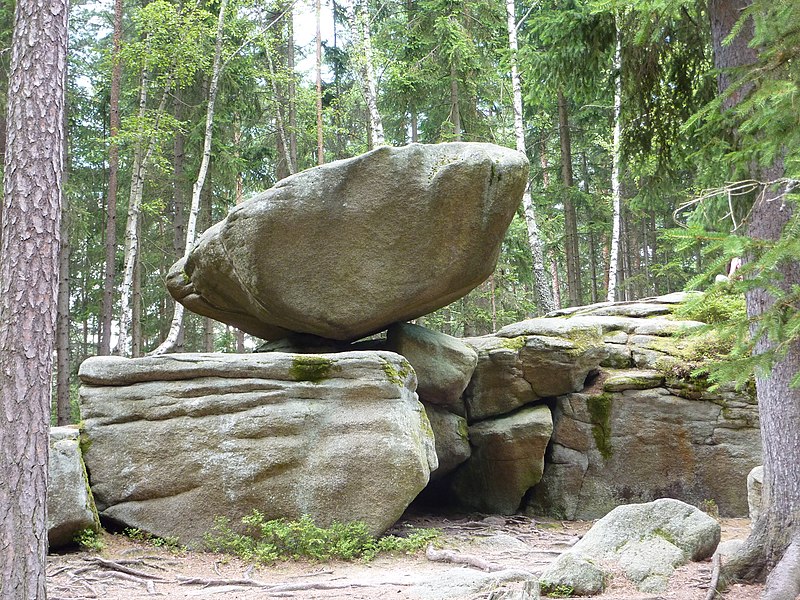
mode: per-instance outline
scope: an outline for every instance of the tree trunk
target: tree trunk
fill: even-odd
[[[109,162],[108,187],[106,197],[105,262],[101,317],[100,355],[110,355],[113,313],[114,307],[113,301],[114,283],[116,271],[116,258],[117,244],[116,221],[119,157],[119,148],[116,141],[121,125],[119,105],[120,101],[121,72],[122,0],[114,0],[114,11],[112,53],[112,69],[109,110],[110,114]]]
[[[221,0],[219,11],[216,35],[215,52],[212,69],[212,75],[209,87],[204,136],[204,142],[202,158],[197,178],[193,186],[191,206],[186,231],[185,251],[189,252],[195,243],[198,214],[200,210],[200,199],[210,164],[215,108],[222,62],[221,59],[224,29],[224,21],[228,0]],[[182,329],[184,308],[182,304],[175,302],[173,317],[168,336],[150,355],[158,355],[174,351]]]
[[[384,133],[382,121],[377,105],[377,90],[368,9],[366,5],[366,0],[354,0],[348,11],[348,16],[354,36],[357,40],[357,46],[354,55],[359,70],[363,93],[369,118],[368,122],[370,135],[370,144],[373,149],[385,144]]]
[[[616,301],[617,291],[617,276],[621,222],[621,195],[620,176],[621,154],[621,36],[618,17],[616,23],[616,46],[614,62],[615,71],[614,126],[612,156],[612,230],[611,245],[609,255],[608,284],[607,300],[611,302]]]
[[[323,123],[322,88],[322,57],[321,34],[321,0],[316,0],[315,7],[316,29],[316,107],[317,149],[317,164],[321,165],[325,163],[324,150]]]
[[[56,422],[59,427],[71,423],[70,390],[70,289],[69,269],[70,257],[68,196],[64,192],[70,168],[67,139],[65,134],[63,151],[65,159],[65,165],[62,182],[61,199],[60,247],[59,251],[58,270],[59,284],[58,289],[56,331]],[[63,129],[67,131],[67,107],[65,102]]]
[[[567,104],[562,91],[559,87],[558,97],[559,133],[561,145],[562,173],[562,181],[565,187],[564,204],[565,232],[565,249],[567,273],[567,283],[570,306],[579,306],[582,302],[581,276],[579,261],[579,249],[576,210],[571,195],[571,189],[574,185],[572,165],[571,144]]]
[[[544,255],[533,203],[530,191],[531,184],[529,178],[527,187],[523,195],[523,208],[526,222],[528,237],[528,243],[531,251],[536,305],[539,310],[544,313],[550,312],[555,308],[550,286],[545,273],[544,260]],[[524,127],[521,82],[517,66],[517,53],[518,49],[516,15],[514,0],[506,0],[507,28],[511,61],[511,73],[513,96],[514,126],[516,149],[527,156]]]
[[[455,62],[451,62],[450,67],[450,112],[449,119],[452,125],[452,130],[453,140],[457,141],[461,141],[462,127],[459,103],[458,77]]]
[[[289,145],[290,165],[292,174],[297,172],[297,113],[296,90],[295,57],[295,48],[293,14],[293,4],[290,4],[286,10],[285,16],[287,24],[286,62],[287,68],[288,82],[287,86],[288,96],[288,127]]]
[[[795,339],[786,345],[785,352],[772,367],[769,377],[758,376],[756,380],[764,465],[764,504],[762,513],[741,550],[725,566],[725,575],[757,580],[767,576],[763,600],[788,600],[800,596],[800,463],[800,444],[797,439],[800,428],[800,389],[789,384],[800,368],[800,340]],[[754,28],[751,17],[743,23],[733,38],[729,39],[742,11],[750,5],[743,0],[709,0],[715,66],[719,71],[719,93],[724,93],[733,82],[729,73],[731,69],[751,64],[757,59],[757,50],[750,46]],[[755,239],[773,242],[780,237],[795,208],[792,203],[781,200],[785,190],[766,189],[757,197],[750,216],[748,234]],[[748,318],[756,320],[774,306],[775,298],[765,289],[755,289],[746,294]],[[774,282],[788,292],[792,286],[800,285],[800,261],[795,260],[777,266],[781,277]],[[776,160],[771,169],[751,174],[755,180],[773,181],[783,176],[784,168],[781,160]],[[738,88],[724,103],[723,111],[733,107],[752,89],[750,84]],[[773,349],[776,342],[765,336],[756,341],[754,352],[760,354]]]
[[[64,0],[16,0],[9,78],[0,271],[0,408],[0,471],[3,483],[0,487],[0,600],[42,600],[46,599],[47,500],[50,400],[57,307],[64,136],[64,117],[68,6]]]
[[[141,356],[142,352],[142,293],[141,289],[142,283],[142,270],[141,251],[137,251],[133,257],[134,265],[133,276],[131,290],[131,325],[130,329],[131,345],[131,357],[136,358]],[[138,224],[137,239],[141,239],[141,220]]]
[[[135,148],[126,227],[124,272],[121,290],[121,309],[118,341],[114,352],[120,355],[130,354],[131,338],[131,327],[133,316],[133,295],[134,273],[140,250],[139,238],[141,209],[145,176],[147,164],[155,146],[156,135],[147,140],[144,132],[140,129]],[[149,72],[145,69],[142,74],[141,86],[139,98],[138,117],[142,123],[145,117],[150,79]],[[158,120],[164,111],[171,86],[167,82],[157,112],[156,129],[158,126]]]

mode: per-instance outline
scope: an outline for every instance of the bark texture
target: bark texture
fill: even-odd
[[[741,552],[726,565],[725,576],[752,579],[768,578],[762,598],[766,600],[794,600],[800,593],[800,389],[790,387],[790,381],[800,368],[800,341],[788,342],[786,354],[773,366],[768,377],[757,377],[756,384],[759,405],[764,464],[764,509]],[[747,18],[732,39],[727,40],[749,3],[743,0],[709,0],[709,15],[711,23],[715,65],[720,70],[719,83],[720,93],[728,94],[723,109],[732,108],[753,89],[751,84],[738,85],[735,80],[735,70],[753,64],[757,58],[757,50],[750,47],[754,29],[753,19]],[[773,242],[780,237],[793,212],[793,206],[786,201],[784,187],[765,187],[755,200],[748,227],[748,234],[755,239]],[[755,289],[747,294],[747,311],[750,319],[757,319],[775,305],[775,297],[765,289]],[[786,289],[800,284],[800,262],[796,260],[777,265],[780,277],[776,283]],[[768,169],[754,169],[753,177],[762,181],[774,181],[782,177],[784,172],[782,161],[778,160]],[[755,353],[763,353],[772,349],[775,342],[763,337],[756,342]]]
[[[570,306],[579,306],[582,302],[581,276],[579,261],[579,246],[576,209],[571,196],[571,189],[574,185],[571,148],[571,139],[569,126],[567,102],[561,89],[558,89],[558,98],[559,132],[561,145],[562,179],[565,189],[564,199],[565,237],[565,250],[567,273],[567,283]]]
[[[527,227],[528,241],[532,256],[535,293],[537,306],[542,314],[555,310],[550,286],[546,274],[544,264],[544,254],[534,206],[530,195],[530,182],[528,188],[523,196],[523,208]],[[518,41],[517,36],[516,13],[514,0],[506,0],[507,28],[511,61],[511,73],[513,96],[514,126],[516,149],[527,156],[524,127],[521,81],[517,64]]]
[[[108,186],[106,198],[106,228],[105,251],[105,267],[101,313],[102,325],[100,345],[100,355],[110,355],[114,283],[116,271],[116,254],[117,248],[116,219],[119,158],[119,150],[116,141],[121,125],[119,106],[121,83],[121,64],[120,57],[122,30],[122,0],[115,0],[112,51],[112,73],[110,95],[110,125]]]
[[[0,496],[0,596],[2,600],[45,599],[45,563],[47,546],[46,501],[50,391],[55,332],[62,177],[64,165],[63,148],[63,125],[68,9],[64,0],[17,0],[8,93],[8,123],[4,178],[4,208],[2,222],[2,251],[0,263],[0,426],[0,470],[3,474]]]

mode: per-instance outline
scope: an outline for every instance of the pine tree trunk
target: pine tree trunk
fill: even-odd
[[[545,313],[552,311],[555,307],[548,279],[545,273],[543,250],[537,221],[530,191],[531,184],[529,179],[527,188],[523,195],[523,208],[526,222],[528,237],[528,244],[531,251],[536,305],[539,311]],[[514,126],[516,149],[527,156],[524,127],[521,80],[517,66],[517,53],[518,49],[516,19],[516,14],[514,0],[506,0],[507,28],[511,61],[511,73],[513,97]]]
[[[621,190],[620,183],[621,149],[621,36],[618,19],[616,23],[616,46],[614,64],[616,73],[615,82],[614,111],[614,126],[612,156],[612,230],[611,245],[609,255],[608,284],[607,300],[611,302],[616,301],[617,276],[621,222]]]
[[[571,144],[567,104],[562,90],[558,89],[558,98],[559,132],[561,146],[562,172],[562,181],[566,189],[563,201],[564,205],[565,231],[565,249],[567,273],[567,284],[570,306],[579,306],[582,302],[582,295],[579,259],[579,249],[576,210],[571,195],[571,189],[574,185],[572,165]]]
[[[100,355],[110,355],[113,313],[114,307],[113,300],[114,284],[116,272],[116,262],[117,242],[116,221],[119,157],[119,148],[116,141],[121,125],[119,105],[120,101],[121,73],[122,0],[114,0],[114,11],[112,53],[112,70],[109,109],[110,117],[109,159],[108,186],[106,200],[105,258],[103,290],[101,313],[101,328]]]
[[[0,600],[44,600],[46,596],[47,502],[50,402],[57,307],[64,136],[64,119],[68,5],[62,0],[17,0],[10,60],[1,247],[0,252],[0,382],[0,542]]]
[[[462,128],[459,104],[459,98],[458,77],[455,62],[451,62],[450,67],[450,112],[449,119],[452,125],[452,130],[453,140],[458,141],[462,140]]]
[[[135,358],[140,357],[142,353],[142,293],[141,289],[142,283],[142,273],[141,252],[137,251],[134,256],[134,267],[131,291],[131,326],[130,330],[131,344],[131,356]],[[141,222],[138,226],[137,239],[141,239]]]
[[[800,369],[800,340],[796,339],[785,345],[785,354],[774,364],[768,377],[756,377],[764,467],[764,506],[760,517],[742,548],[724,567],[726,574],[752,580],[767,577],[762,600],[787,600],[800,596],[800,462],[800,444],[797,439],[800,428],[800,389],[789,384]],[[708,10],[711,23],[715,67],[721,71],[718,80],[720,93],[724,93],[733,82],[728,70],[752,64],[757,58],[757,49],[750,46],[754,30],[751,17],[742,23],[731,40],[730,35],[749,3],[742,0],[710,0]],[[796,207],[792,203],[780,201],[785,191],[781,189],[767,189],[757,197],[749,219],[748,234],[755,239],[772,242],[778,239]],[[774,306],[775,297],[765,289],[755,289],[746,294],[748,318],[757,319]],[[777,266],[782,278],[774,283],[788,292],[792,286],[800,285],[800,261],[794,260]],[[759,181],[773,181],[783,176],[784,166],[779,159],[767,170],[755,169],[751,176]],[[728,110],[742,100],[751,89],[751,85],[744,85],[728,97],[723,105],[723,110]],[[756,342],[754,353],[761,354],[774,348],[775,342],[765,335]]]
[[[67,182],[70,166],[68,148],[65,134],[63,151],[65,159],[65,167],[62,180],[61,201],[60,246],[59,252],[58,269],[59,282],[57,304],[56,337],[56,422],[58,426],[66,425],[71,422],[70,391],[70,284],[69,271],[70,257],[68,196],[63,192]],[[65,118],[63,128],[67,132],[67,122]],[[65,117],[68,109],[65,104]]]
[[[209,169],[215,109],[222,63],[221,59],[225,16],[228,0],[221,0],[219,11],[216,35],[215,52],[213,63],[211,80],[209,86],[205,125],[203,153],[198,175],[193,187],[190,212],[186,230],[185,252],[189,252],[193,246],[196,238],[197,220],[200,209],[200,203],[201,195]],[[184,308],[182,304],[175,302],[173,317],[168,336],[150,355],[157,355],[174,351],[183,327],[183,320]]]

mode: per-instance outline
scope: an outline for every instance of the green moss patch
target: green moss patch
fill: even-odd
[[[299,355],[294,357],[292,366],[289,370],[290,377],[295,381],[306,381],[314,383],[319,383],[329,378],[333,369],[334,361],[326,357],[318,356]]]
[[[592,433],[598,450],[603,458],[607,460],[613,456],[613,450],[610,439],[611,435],[611,426],[610,426],[613,397],[610,393],[587,398],[587,408],[588,408],[592,425]]]
[[[395,367],[391,362],[384,360],[382,362],[382,368],[389,381],[399,386],[404,386],[407,378],[410,375],[412,367],[408,362],[404,360],[399,368]]]

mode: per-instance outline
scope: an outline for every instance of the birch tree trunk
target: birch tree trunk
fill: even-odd
[[[376,148],[385,144],[384,132],[381,118],[377,105],[377,89],[368,10],[364,0],[355,0],[348,8],[348,17],[353,32],[357,40],[356,60],[359,70],[363,93],[369,117],[370,142],[372,147]]]
[[[325,163],[324,152],[323,121],[322,88],[322,56],[321,33],[321,0],[316,0],[315,7],[316,31],[316,63],[315,67],[316,75],[316,117],[317,139],[317,164],[321,165]]]
[[[46,599],[47,495],[50,407],[58,288],[58,267],[62,190],[68,6],[66,0],[16,0],[8,90],[7,123],[0,265],[0,464],[0,600],[42,600]]]
[[[204,137],[203,154],[197,178],[193,186],[190,211],[186,231],[185,253],[190,252],[195,242],[198,216],[200,209],[200,201],[208,170],[211,157],[211,149],[215,108],[222,62],[221,58],[224,32],[224,21],[228,0],[221,0],[216,34],[215,51],[209,88]],[[183,326],[183,320],[184,306],[176,301],[174,305],[174,312],[168,336],[150,355],[158,355],[173,351],[178,340]]]
[[[112,71],[109,108],[110,114],[109,164],[108,187],[106,196],[105,263],[101,316],[101,328],[100,355],[110,355],[113,312],[113,297],[116,268],[116,257],[117,245],[116,222],[119,156],[119,148],[116,141],[121,125],[119,106],[121,82],[121,68],[122,0],[115,0],[114,5],[113,39],[112,44]]]
[[[616,301],[616,292],[621,224],[621,193],[620,178],[621,156],[621,97],[622,89],[621,66],[621,31],[619,23],[619,16],[615,19],[616,35],[616,45],[614,61],[615,81],[614,110],[614,125],[612,155],[612,233],[609,255],[607,301],[612,302]]]
[[[546,313],[555,309],[550,286],[545,273],[543,249],[530,191],[530,179],[522,200],[528,235],[528,243],[532,254],[533,274],[536,304],[540,312]],[[511,73],[513,96],[514,128],[517,151],[527,155],[524,126],[521,82],[517,64],[518,45],[515,4],[514,0],[506,0],[507,27],[511,57]]]
[[[136,265],[139,253],[139,239],[141,208],[146,168],[149,158],[154,150],[156,140],[154,135],[148,139],[143,129],[147,106],[148,90],[150,83],[149,73],[146,68],[142,73],[141,88],[139,98],[138,117],[141,124],[135,148],[125,236],[125,256],[121,294],[121,305],[118,341],[114,353],[121,355],[131,355],[131,329],[133,317],[133,288]],[[158,119],[163,113],[170,88],[169,82],[165,88],[157,112],[156,129],[158,126]]]

